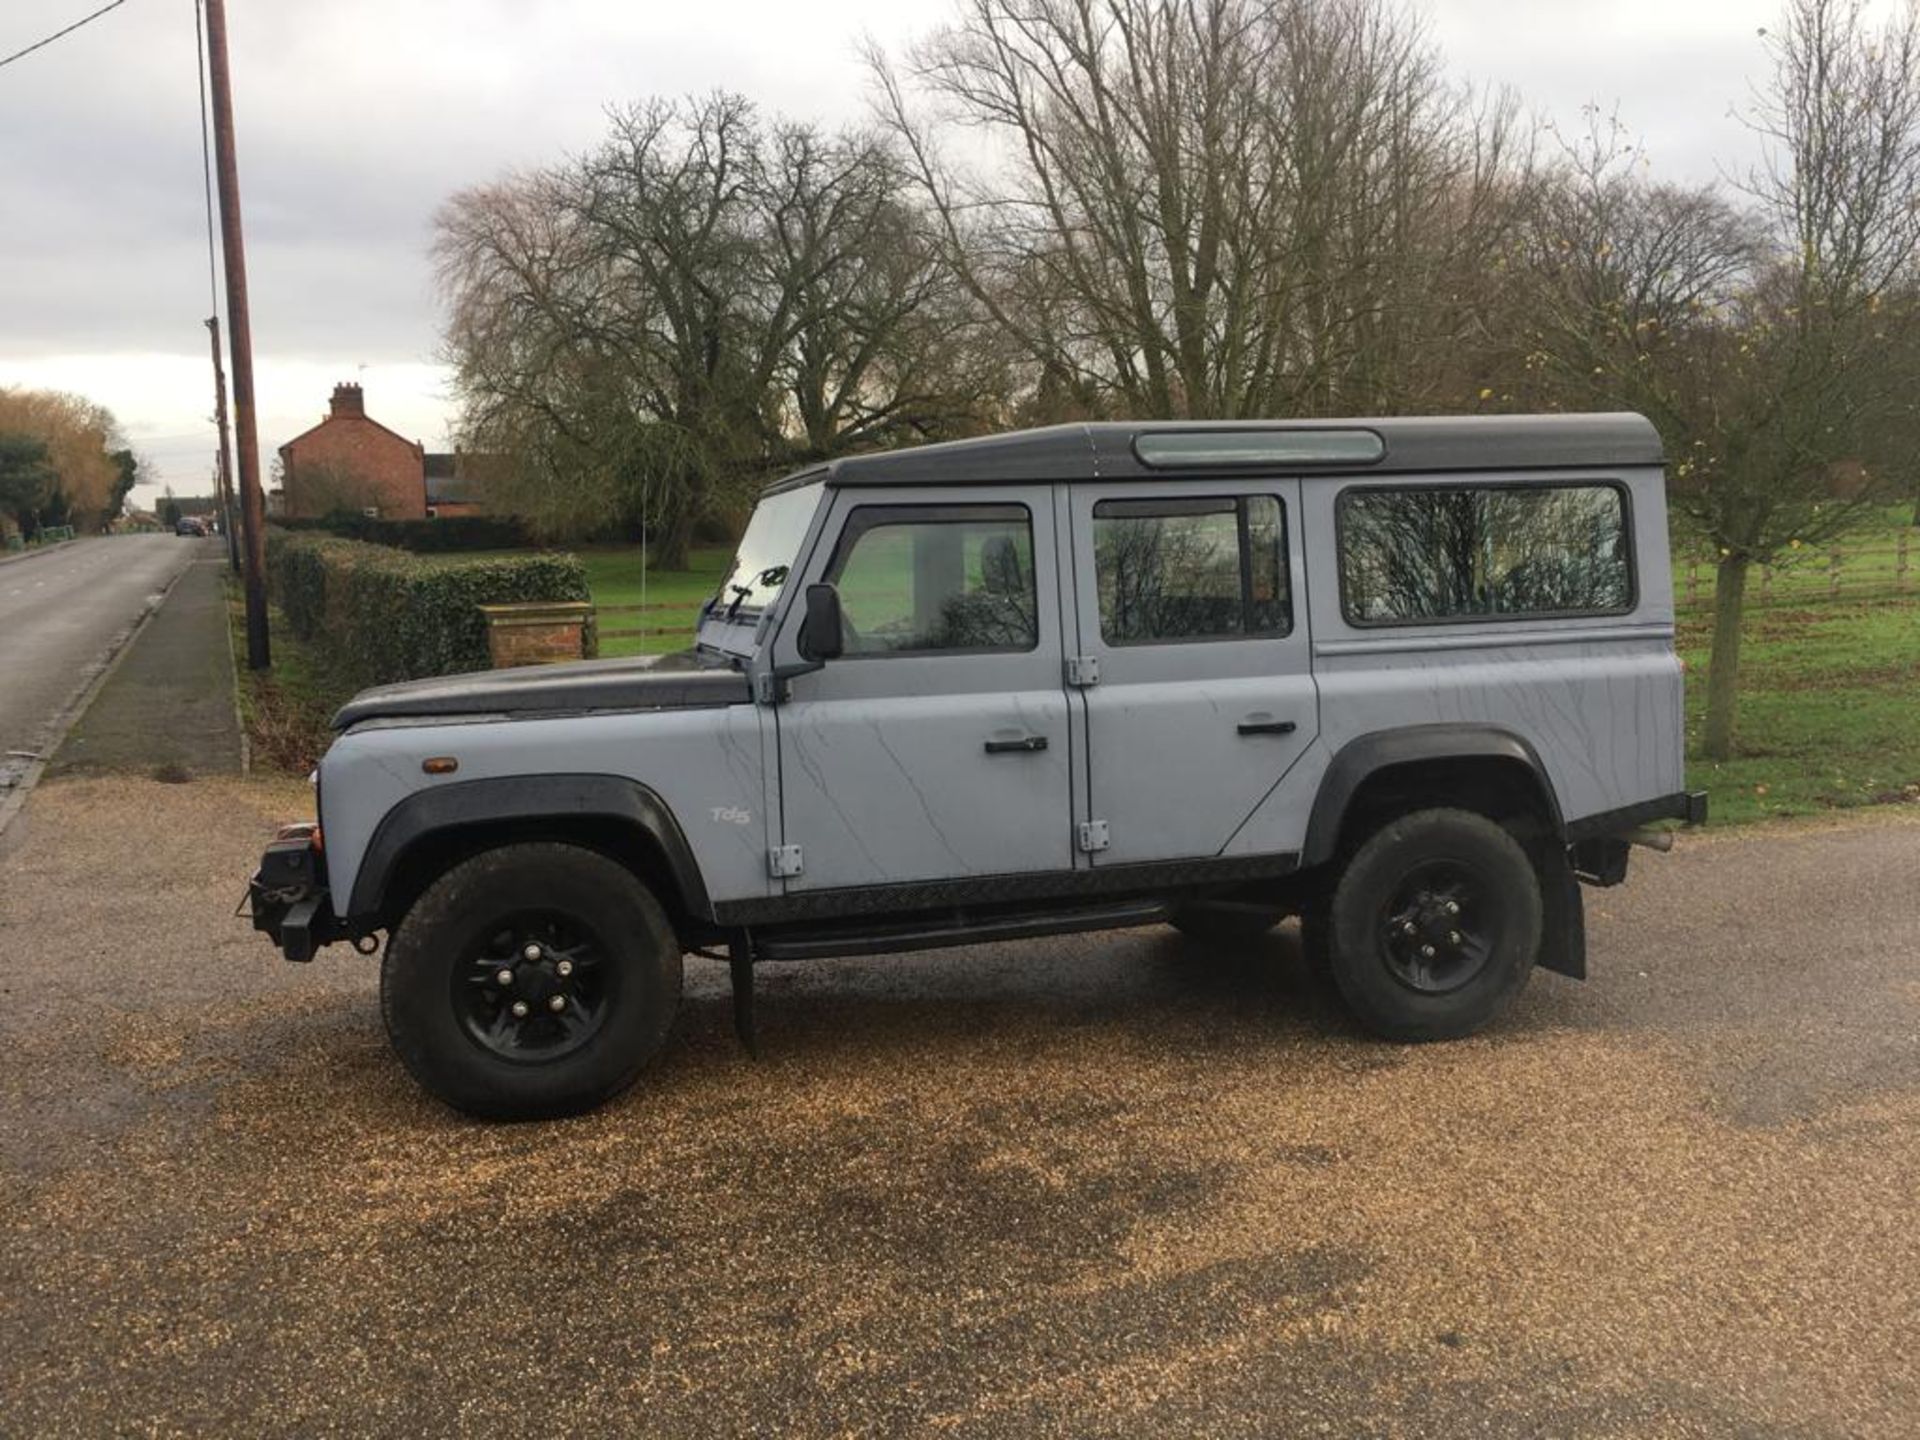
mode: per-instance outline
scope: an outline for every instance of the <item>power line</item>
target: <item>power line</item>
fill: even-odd
[[[128,0],[111,0],[108,4],[49,36],[12,54],[0,59],[0,69],[48,46],[125,4]]]

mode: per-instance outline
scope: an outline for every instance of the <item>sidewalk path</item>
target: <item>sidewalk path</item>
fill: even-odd
[[[211,774],[237,774],[241,767],[241,746],[234,706],[232,657],[226,628],[221,560],[205,554],[196,559],[137,638],[54,756],[48,776],[81,772],[120,772],[180,780]]]
[[[21,557],[0,566],[0,831],[5,828],[11,800],[17,800],[41,759],[51,753],[73,718],[74,708],[138,623],[197,555],[215,553],[201,543],[158,534],[86,539]]]

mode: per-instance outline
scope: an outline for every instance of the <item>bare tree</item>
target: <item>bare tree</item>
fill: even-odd
[[[1890,491],[1894,467],[1860,463],[1886,456],[1892,436],[1913,434],[1913,347],[1899,342],[1916,320],[1914,263],[1920,252],[1920,23],[1910,7],[1877,32],[1867,28],[1858,0],[1792,0],[1782,31],[1767,38],[1774,70],[1749,119],[1765,143],[1766,159],[1744,184],[1746,211],[1711,191],[1656,186],[1639,177],[1635,153],[1602,127],[1573,151],[1542,205],[1530,253],[1523,255],[1532,396],[1632,405],[1656,419],[1673,457],[1670,486],[1674,510],[1717,551],[1715,613],[1702,750],[1712,760],[1730,756],[1736,729],[1742,620],[1751,567],[1843,534]]]
[[[1473,279],[1496,248],[1524,162],[1511,104],[1476,113],[1442,79],[1421,34],[1378,0],[964,0],[959,20],[914,50],[903,67],[872,51],[880,111],[933,214],[948,264],[1027,360],[1034,394],[1074,411],[1218,417],[1432,404],[1444,399],[1424,364],[1472,328]],[[986,157],[971,168],[955,164],[938,137],[941,123],[982,136]]]
[[[864,447],[966,431],[998,386],[965,337],[978,326],[969,298],[940,265],[889,155],[876,138],[781,122],[764,127],[746,100],[725,94],[683,105],[654,101],[614,114],[610,139],[579,162],[458,195],[441,212],[436,254],[450,302],[449,342],[472,444],[514,454],[519,474],[502,500],[551,533],[575,533],[647,519],[663,565],[681,566],[694,523],[728,506],[766,472]]]

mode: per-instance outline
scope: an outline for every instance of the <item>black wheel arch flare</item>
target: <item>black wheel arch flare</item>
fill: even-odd
[[[1334,856],[1349,806],[1366,781],[1381,771],[1410,763],[1456,759],[1490,759],[1516,762],[1532,773],[1543,797],[1553,834],[1564,837],[1566,828],[1555,789],[1534,747],[1523,737],[1502,727],[1471,722],[1426,724],[1364,734],[1347,742],[1334,756],[1323,777],[1311,811],[1302,854],[1302,865],[1321,864]]]
[[[672,810],[656,792],[631,778],[617,775],[564,773],[519,775],[464,781],[417,791],[391,808],[376,827],[357,872],[346,911],[349,921],[371,921],[383,912],[390,883],[410,853],[418,847],[475,828],[516,823],[551,827],[562,840],[569,822],[613,823],[640,833],[656,847],[689,915],[711,919],[712,909],[697,860]]]

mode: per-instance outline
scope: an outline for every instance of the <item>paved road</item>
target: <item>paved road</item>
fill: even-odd
[[[4,752],[41,752],[49,739],[48,727],[104,661],[111,646],[139,618],[154,595],[164,589],[191,559],[209,554],[213,542],[188,540],[168,535],[139,535],[89,539],[62,549],[0,565],[0,794],[17,779],[25,764]]]
[[[52,780],[33,796],[27,838],[0,871],[0,1433],[27,1435],[720,1436],[1691,1437],[1910,1440],[1920,1411],[1920,905],[1920,814],[1692,839],[1593,900],[1593,980],[1538,975],[1504,1024],[1464,1044],[1405,1048],[1362,1039],[1304,976],[1294,935],[1213,954],[1160,929],[769,971],[757,1063],[732,1043],[721,967],[694,959],[676,1042],[638,1090],[596,1115],[543,1126],[477,1127],[423,1099],[386,1052],[370,960],[331,951],[307,968],[281,963],[228,912],[268,827],[310,803],[303,785]]]

